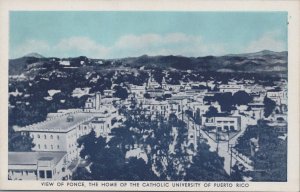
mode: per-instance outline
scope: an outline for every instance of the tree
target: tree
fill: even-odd
[[[233,94],[233,98],[234,104],[241,105],[246,105],[253,100],[252,99],[252,98],[247,92],[243,91],[239,91]]]
[[[78,147],[82,148],[80,152],[80,157],[85,159],[90,162],[90,173],[85,168],[79,167],[73,174],[73,178],[76,180],[157,180],[155,174],[152,172],[150,164],[146,164],[144,160],[139,159],[135,158],[131,158],[128,160],[125,159],[126,150],[122,150],[120,146],[120,142],[122,144],[123,140],[113,139],[120,137],[124,132],[124,128],[122,132],[117,132],[119,136],[111,139],[109,143],[106,142],[106,139],[100,136],[96,137],[95,133],[93,130],[87,135],[83,136],[78,139]],[[116,129],[115,131],[120,129]]]
[[[95,155],[95,158],[94,158],[90,167],[92,178],[95,180],[121,180],[121,178],[120,177],[123,171],[123,167],[125,163],[125,154],[122,153],[119,148],[114,147],[110,147],[112,148],[105,148],[101,150],[98,150],[94,151]]]
[[[119,98],[123,100],[127,98],[128,98],[128,93],[127,89],[120,86],[115,86],[114,89],[115,91],[114,96]]]
[[[11,151],[24,152],[31,151],[35,144],[33,144],[33,138],[27,135],[23,135],[19,132],[15,132],[10,126],[9,129],[9,135],[8,146],[8,150]]]
[[[152,133],[150,137],[153,138],[149,143],[151,147],[152,155],[151,153],[150,159],[153,163],[156,170],[159,174],[160,179],[165,180],[182,180],[184,176],[185,169],[187,165],[188,159],[188,155],[184,147],[184,141],[187,137],[187,130],[186,125],[182,120],[177,119],[176,115],[170,114],[169,121],[165,122],[162,118],[158,118],[159,120]],[[177,137],[175,137],[174,133],[175,129],[177,132]],[[173,149],[170,146],[175,145]],[[155,159],[153,156],[155,153]]]
[[[205,115],[208,117],[212,117],[218,114],[218,112],[217,108],[216,108],[212,106],[211,105]]]
[[[220,104],[222,112],[223,111],[225,111],[230,112],[232,109],[233,103],[234,105],[232,94],[233,93],[227,92],[223,93],[216,93],[214,97],[215,97],[216,101]]]
[[[224,165],[224,158],[220,157],[217,153],[218,152],[211,152],[208,147],[210,146],[205,143],[199,143],[197,153],[193,158],[191,166],[187,169],[186,174],[184,180],[191,181],[229,181],[230,179],[223,167]]]
[[[72,180],[81,180],[79,181],[86,180],[93,180],[91,173],[89,172],[88,171],[85,167],[78,167],[74,173],[72,175]]]
[[[152,168],[150,164],[146,164],[146,163],[142,158],[130,157],[129,159],[124,165],[123,171],[120,177],[123,179],[121,180],[134,181],[149,181],[158,180],[157,176],[155,175],[151,169]]]
[[[280,135],[273,127],[269,127],[264,121],[259,121],[257,126],[249,126],[244,133],[238,140],[238,143],[235,148],[241,153],[245,155],[250,157],[253,161],[254,171],[249,173],[253,180],[254,181],[287,181],[287,140],[283,140],[277,137]],[[258,138],[258,151],[255,152],[253,156],[251,156],[250,147],[250,139],[254,137]]]
[[[267,97],[265,97],[264,100],[264,107],[265,105],[264,111],[264,115],[266,118],[270,116],[276,107],[276,102]]]

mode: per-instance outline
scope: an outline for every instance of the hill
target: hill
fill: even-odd
[[[222,56],[189,57],[169,55],[170,56],[151,56],[145,55],[138,57],[131,57],[114,60],[114,59],[100,61],[105,64],[105,68],[119,68],[117,67],[136,68],[142,67],[149,68],[154,68],[178,70],[210,71],[217,72],[235,72],[258,73],[266,73],[287,74],[287,60],[288,52],[276,52],[265,50],[255,53],[233,54]],[[45,58],[37,53],[33,53],[20,58],[9,60],[9,75],[18,75],[25,72],[30,66],[38,67],[43,66],[43,63],[50,63],[54,58]],[[89,69],[94,67],[99,69],[102,66],[94,59],[90,59],[82,56],[82,57],[71,58],[63,59],[71,61],[71,63],[77,63],[76,67],[82,68],[88,65]],[[58,61],[62,59],[56,58],[54,59]],[[82,64],[80,64],[82,59]],[[117,65],[113,63],[118,63]]]

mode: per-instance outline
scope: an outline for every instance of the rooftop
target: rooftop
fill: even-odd
[[[55,165],[56,164],[66,155],[66,152],[9,152],[8,155],[8,164],[11,165],[36,165],[39,159],[40,160],[53,160]]]
[[[16,131],[36,131],[55,132],[67,132],[71,130],[78,125],[83,123],[93,118],[93,117],[94,116],[89,113],[85,113],[79,112],[81,113],[74,113],[72,114],[73,120],[69,121],[68,120],[69,115],[64,115],[48,120],[38,123],[24,127],[16,128]]]

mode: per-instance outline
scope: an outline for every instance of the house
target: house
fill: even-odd
[[[286,104],[287,104],[287,92],[286,90],[272,89],[267,91],[267,95],[266,96],[276,102],[277,105]]]
[[[37,151],[32,152],[8,152],[8,179],[11,180],[63,180],[68,179],[68,173],[66,167],[66,152],[56,151],[49,152]]]
[[[208,117],[210,116],[203,115],[202,118],[202,125],[207,128],[213,129],[213,130],[225,132],[232,131],[240,131],[241,127],[241,117],[239,116],[227,116],[223,114],[217,114],[219,115],[212,116]]]

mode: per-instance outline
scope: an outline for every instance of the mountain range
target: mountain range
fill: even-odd
[[[113,61],[118,61],[118,67],[132,68],[147,67],[175,70],[211,71],[218,72],[235,72],[258,73],[264,73],[287,74],[288,53],[287,51],[279,52],[275,52],[267,50],[253,53],[237,54],[232,54],[221,56],[190,57],[169,55],[167,56],[153,56],[143,55],[139,57],[132,57],[117,59],[101,60],[102,61],[109,61],[110,65],[105,67],[116,67]],[[51,60],[53,60],[53,57],[49,58],[43,56],[37,53],[31,53],[19,58],[9,60],[9,75],[19,75],[27,71],[29,65],[38,67]],[[88,66],[100,67],[94,63],[101,59],[90,59],[82,56],[75,58],[65,58],[64,60],[72,61],[79,58],[86,58],[86,61],[90,62]],[[54,58],[59,61],[59,58]],[[80,66],[85,68],[85,65]]]

